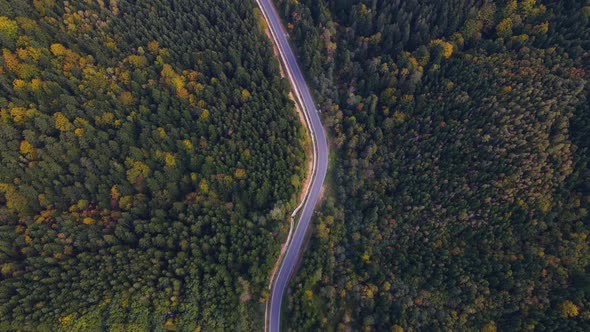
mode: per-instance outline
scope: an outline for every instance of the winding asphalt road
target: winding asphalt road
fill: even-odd
[[[291,241],[289,245],[273,285],[268,318],[269,332],[280,332],[280,319],[282,300],[286,288],[302,250],[302,244],[322,188],[328,165],[328,148],[325,133],[315,105],[303,75],[298,65],[297,60],[287,40],[285,31],[271,0],[256,0],[263,13],[271,31],[273,39],[279,50],[281,58],[296,96],[304,111],[306,117],[306,121],[311,133],[314,150],[314,170],[309,188],[301,214]]]

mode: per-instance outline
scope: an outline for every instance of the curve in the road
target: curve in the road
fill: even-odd
[[[296,96],[304,111],[307,124],[311,134],[314,153],[314,170],[308,192],[294,233],[273,284],[268,317],[269,332],[280,332],[280,317],[283,295],[302,250],[303,241],[317,202],[319,198],[328,167],[328,147],[324,130],[316,107],[295,56],[286,37],[285,31],[271,0],[256,0],[268,24],[274,42],[279,50],[281,58]]]

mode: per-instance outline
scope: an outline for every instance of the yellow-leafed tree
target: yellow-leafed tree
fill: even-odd
[[[57,129],[63,132],[65,131],[69,131],[73,129],[73,126],[68,119],[64,114],[60,112],[57,112],[53,114],[53,116],[54,120],[56,129]]]
[[[32,159],[36,158],[36,149],[26,140],[22,140],[19,147],[21,153],[28,158]]]
[[[579,312],[579,310],[577,306],[572,302],[568,300],[564,301],[561,305],[561,311],[563,316],[568,317],[574,317],[578,316]]]
[[[12,20],[5,16],[0,16],[0,37],[2,37],[15,40],[18,36],[18,27],[17,22]]]
[[[131,167],[127,172],[127,178],[129,182],[133,184],[137,183],[138,178],[142,177],[144,178],[148,176],[150,171],[150,168],[145,163],[138,161],[132,161],[131,163]]]
[[[55,56],[64,56],[66,53],[66,49],[63,45],[58,43],[55,43],[51,45],[50,48],[51,53]]]

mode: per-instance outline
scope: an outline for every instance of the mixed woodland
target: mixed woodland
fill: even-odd
[[[590,96],[590,1],[507,0],[503,1],[461,0],[435,1],[409,0],[277,0],[276,2],[321,106],[334,154],[325,202],[314,228],[300,271],[291,285],[286,316],[290,330],[345,331],[480,331],[590,331],[590,168]]]
[[[262,329],[264,302],[268,295],[268,279],[288,227],[287,219],[299,190],[306,156],[303,149],[304,131],[288,97],[289,84],[282,78],[254,1],[206,0],[95,0],[73,1],[45,0],[0,0],[0,330],[38,331],[208,331],[217,330],[250,331]]]

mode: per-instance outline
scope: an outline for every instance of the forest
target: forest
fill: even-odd
[[[590,93],[590,2],[586,0],[568,1],[517,0],[492,1],[482,0],[409,1],[362,0],[276,0],[276,4],[315,91],[335,152],[324,205],[318,217],[299,272],[292,282],[285,316],[289,330],[346,331],[590,331],[590,218],[587,213],[590,208]]]
[[[303,147],[305,132],[288,97],[289,85],[282,77],[253,1],[206,0],[95,0],[73,1],[45,0],[0,0],[0,331],[205,331],[220,330],[247,331],[262,330],[264,303],[268,295],[268,279],[288,228],[288,219],[301,186],[306,156]]]

